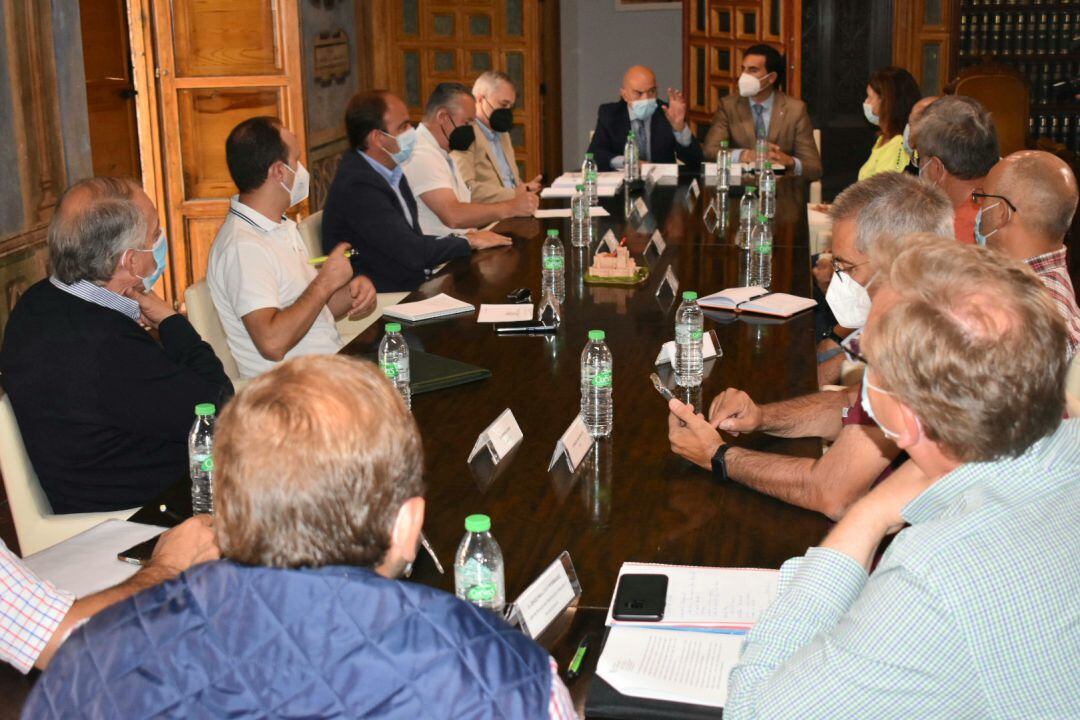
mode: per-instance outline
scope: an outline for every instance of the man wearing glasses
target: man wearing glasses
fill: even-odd
[[[790,503],[839,518],[899,456],[899,450],[872,421],[859,400],[859,385],[842,392],[828,391],[759,406],[744,392],[730,387],[714,399],[707,420],[692,407],[673,401],[668,434],[673,452],[712,472],[721,480],[733,480]],[[852,186],[839,195],[830,210],[833,220],[833,262],[836,273],[830,284],[827,300],[838,320],[854,330],[862,327],[869,315],[875,276],[869,257],[874,248],[909,233],[926,232],[949,238],[953,237],[953,208],[947,197],[934,186],[902,173],[882,173]],[[828,452],[817,459],[761,452],[727,445],[718,431],[734,434],[758,431],[781,437],[820,437],[834,443]]]
[[[974,231],[978,243],[1030,266],[1040,278],[1066,321],[1069,355],[1074,355],[1080,345],[1080,312],[1066,262],[1064,238],[1070,227],[1078,202],[1077,180],[1068,164],[1050,153],[1039,151],[1022,151],[1012,154],[997,163],[986,178],[984,192],[972,192],[972,199],[979,206]]]

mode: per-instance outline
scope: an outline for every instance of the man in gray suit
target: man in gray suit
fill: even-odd
[[[756,162],[756,138],[765,137],[769,148],[767,159],[786,168],[788,172],[815,180],[822,176],[821,158],[813,138],[813,130],[805,103],[787,95],[778,89],[784,69],[784,60],[775,48],[765,44],[752,46],[744,54],[741,75],[738,82],[739,94],[723,97],[704,143],[705,159],[714,159],[724,139],[733,149],[733,160],[737,162]]]

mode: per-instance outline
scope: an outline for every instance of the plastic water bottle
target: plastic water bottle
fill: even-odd
[[[771,162],[765,160],[763,170],[760,179],[760,184],[761,190],[759,204],[759,212],[771,220],[775,216],[776,208],[776,177],[773,171]]]
[[[717,155],[717,174],[718,182],[717,184],[718,192],[722,191],[726,192],[730,187],[731,163],[731,152],[729,148],[729,142],[726,140],[721,141],[720,149]]]
[[[640,170],[640,165],[635,133],[631,130],[628,135],[626,144],[624,148],[624,181],[628,183],[639,181],[641,177]]]
[[[759,176],[762,174],[769,150],[767,141],[763,136],[756,139],[756,145],[755,149],[756,155],[755,163],[756,167],[756,171]]]
[[[767,289],[771,286],[772,270],[772,260],[773,240],[771,223],[765,215],[759,213],[752,233],[750,258],[751,268],[751,283]]]
[[[584,186],[588,205],[593,206],[599,205],[598,188],[598,176],[596,170],[590,170],[587,175]]]
[[[592,229],[590,215],[590,204],[584,186],[578,185],[575,189],[575,193],[571,201],[571,246],[576,247],[586,247],[592,242]]]
[[[677,310],[675,324],[676,352],[674,367],[677,385],[687,387],[701,386],[703,377],[703,314],[697,303],[697,292],[687,291],[682,294],[683,301]]]
[[[401,333],[401,325],[397,323],[387,323],[385,327],[385,334],[378,347],[378,358],[379,366],[390,380],[404,400],[406,407],[411,409],[411,397],[409,351],[408,345]]]
[[[594,173],[599,169],[595,161],[593,152],[586,152],[582,166],[582,182],[587,184],[590,171]]]
[[[505,604],[504,560],[500,547],[490,532],[491,521],[488,515],[474,514],[465,518],[466,534],[459,545],[455,556],[454,573],[456,596],[479,607],[501,613]]]
[[[757,211],[756,187],[752,185],[744,186],[744,193],[740,202],[739,215],[739,228],[736,243],[740,248],[750,249],[751,236]]]
[[[213,438],[216,419],[216,406],[211,403],[200,403],[194,407],[195,420],[188,438],[189,466],[192,485],[192,509],[195,514],[213,513]]]
[[[564,248],[557,229],[549,229],[542,247],[542,292],[549,289],[561,305],[565,300],[565,261]]]
[[[613,366],[612,356],[604,341],[606,336],[603,330],[590,330],[588,334],[589,341],[585,347],[581,359],[581,413],[586,426],[593,437],[604,437],[611,434],[613,423],[613,402],[612,398]]]

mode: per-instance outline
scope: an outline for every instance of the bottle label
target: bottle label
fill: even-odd
[[[602,388],[611,387],[613,379],[613,374],[611,370],[602,370],[593,375],[592,382],[593,387]]]
[[[560,270],[564,268],[565,261],[563,257],[557,256],[551,256],[543,258],[543,266],[545,270]]]
[[[695,341],[703,339],[703,330],[693,330],[690,334],[690,338]]]
[[[380,364],[381,367],[386,376],[391,379],[396,379],[398,375],[398,368],[396,363],[389,362],[385,362]]]
[[[494,583],[489,582],[471,586],[466,591],[466,599],[471,602],[491,602],[497,597],[497,590]]]
[[[214,468],[214,465],[212,456],[208,456],[201,462],[201,470],[208,472],[212,472]]]

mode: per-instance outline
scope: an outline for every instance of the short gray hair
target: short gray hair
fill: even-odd
[[[512,79],[506,74],[500,71],[491,70],[483,72],[474,83],[472,91],[473,97],[481,95],[486,97],[492,93],[500,83],[506,83],[514,87],[516,93],[516,87]]]
[[[47,238],[53,274],[62,282],[69,284],[82,280],[99,283],[107,282],[113,275],[123,253],[128,250],[141,248],[145,241],[148,223],[132,199],[136,185],[132,180],[110,177],[97,177],[83,180],[73,185],[63,194],[50,224]]]
[[[869,254],[874,244],[895,239],[908,233],[924,232],[947,237],[954,237],[954,210],[947,196],[932,184],[904,173],[887,172],[878,174],[850,186],[837,196],[830,210],[832,221],[854,219],[856,223],[856,248],[860,253]]]
[[[927,107],[911,129],[920,158],[938,157],[946,170],[955,177],[967,180],[985,177],[1000,157],[1000,148],[995,125],[988,110],[975,99],[964,96],[953,95],[940,98]]]
[[[425,119],[433,119],[438,110],[450,107],[460,102],[461,96],[465,96],[472,102],[473,98],[468,88],[464,84],[449,82],[444,82],[437,85],[432,92],[425,107]]]

